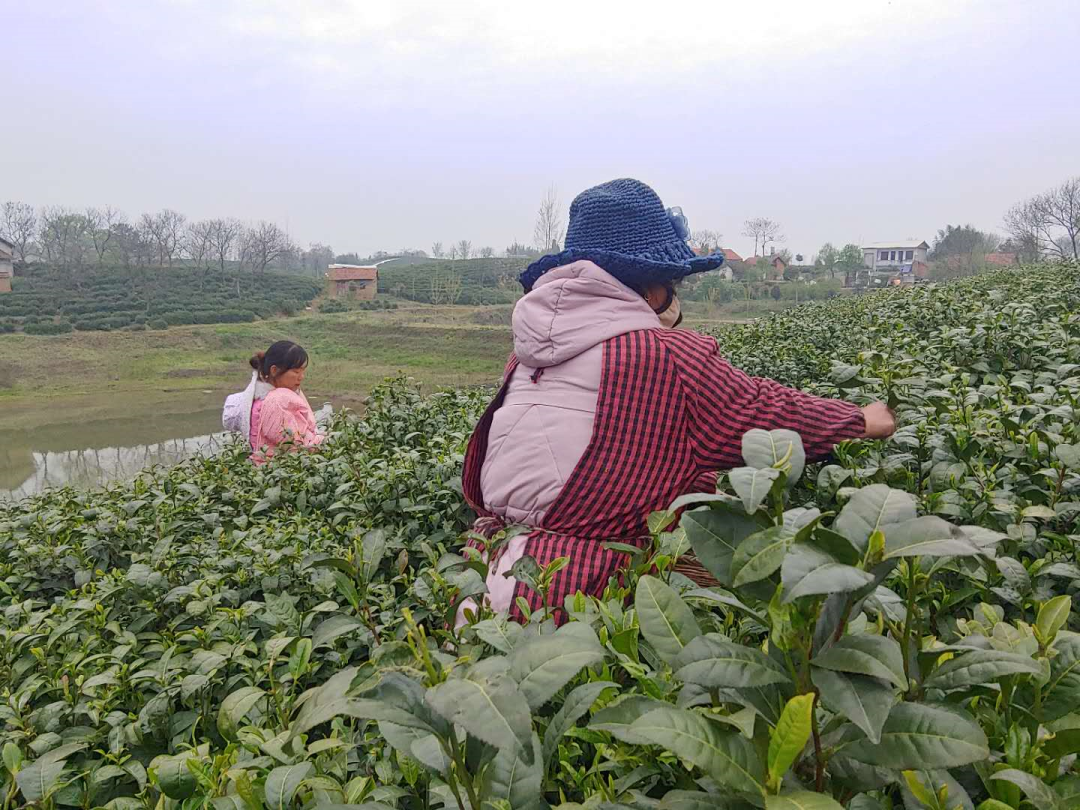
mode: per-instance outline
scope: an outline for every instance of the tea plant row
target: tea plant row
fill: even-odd
[[[620,807],[657,809],[763,807],[767,810],[954,810],[1067,810],[1080,805],[1080,637],[1072,607],[1080,494],[1080,271],[1061,265],[1002,273],[928,289],[890,291],[810,306],[718,334],[723,351],[745,369],[858,401],[884,396],[897,410],[901,428],[890,442],[847,444],[825,465],[807,466],[795,434],[755,431],[744,437],[744,467],[726,473],[716,494],[690,497],[649,518],[653,541],[599,600],[576,597],[532,615],[524,627],[487,614],[454,631],[457,604],[483,591],[486,565],[460,544],[470,520],[458,480],[466,440],[490,392],[457,392],[421,397],[401,380],[377,390],[363,420],[338,419],[324,452],[287,454],[256,470],[237,448],[94,493],[63,489],[0,510],[0,697],[6,806],[275,808],[349,804],[397,808]],[[692,552],[721,585],[703,589],[673,570],[676,559]],[[526,558],[513,574],[544,594],[560,561],[543,570]]]

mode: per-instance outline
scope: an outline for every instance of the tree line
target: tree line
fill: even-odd
[[[1070,259],[1080,259],[1080,175],[1070,179],[1056,187],[1016,204],[1006,214],[1004,224],[1017,253],[1025,260],[1034,261],[1041,258]]]
[[[176,210],[166,209],[132,218],[110,205],[76,210],[63,206],[46,206],[39,209],[25,202],[9,201],[0,206],[0,235],[14,246],[14,261],[26,264],[38,261],[61,269],[74,270],[96,265],[133,268],[190,266],[223,271],[232,267],[258,274],[270,269],[310,271],[316,277],[325,273],[327,265],[336,258],[331,247],[313,242],[306,251],[298,247],[279,224],[263,220],[251,224],[232,217],[192,220]]]

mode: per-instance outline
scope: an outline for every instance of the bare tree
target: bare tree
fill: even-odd
[[[1058,187],[1017,204],[1008,211],[1003,221],[1010,238],[1010,246],[1024,260],[1029,261],[1045,256],[1067,259],[1080,259],[1080,177],[1074,177]]]
[[[26,262],[31,254],[33,249],[35,236],[38,232],[38,219],[34,207],[26,203],[11,201],[4,203],[0,212],[0,235],[14,246],[16,261]]]
[[[451,261],[457,260],[458,255],[458,249],[457,245],[452,245],[449,252],[448,257]]]
[[[309,243],[309,249],[302,254],[302,264],[316,278],[323,276],[327,271],[329,264],[334,262],[334,253],[331,247],[320,243]]]
[[[201,220],[187,224],[183,241],[185,253],[195,265],[208,269],[214,256],[213,251],[213,220]]]
[[[719,250],[721,235],[719,232],[708,229],[703,229],[692,231],[689,243],[691,247],[704,253],[710,253]]]
[[[1075,177],[1037,198],[1037,208],[1042,218],[1044,230],[1048,232],[1057,232],[1055,237],[1048,239],[1048,246],[1055,254],[1064,259],[1080,259],[1080,177]]]
[[[782,242],[786,239],[780,232],[780,224],[768,218],[762,217],[745,220],[741,234],[754,239],[754,255],[765,255],[769,244]],[[758,254],[758,247],[760,243],[762,253]]]
[[[154,247],[158,266],[171,266],[181,257],[185,231],[186,217],[180,213],[167,208],[153,215],[143,214],[140,219],[140,228]]]
[[[546,191],[540,205],[534,227],[534,243],[538,250],[557,252],[563,237],[563,228],[557,189],[553,184]]]
[[[437,259],[444,258],[444,252],[443,245],[441,241],[437,241],[432,244],[431,250],[432,256]]]
[[[495,252],[493,248],[488,246],[481,249],[479,254],[481,258],[490,258],[494,257]]]
[[[292,244],[286,232],[275,223],[260,221],[256,226],[246,229],[241,242],[242,262],[247,263],[251,268],[253,273],[264,273],[268,266],[291,250]]]
[[[235,219],[219,219],[210,220],[210,244],[213,256],[217,259],[221,273],[225,272],[226,262],[233,259],[243,228],[242,223]]]
[[[1036,200],[1027,200],[1014,206],[1005,214],[1004,221],[1005,229],[1019,258],[1023,261],[1036,261],[1043,256],[1045,235],[1043,225],[1043,219]]]
[[[463,260],[470,258],[472,247],[470,240],[461,239],[457,244],[457,249],[458,257]]]
[[[110,250],[110,245],[115,246],[117,226],[127,222],[123,213],[107,204],[103,209],[92,207],[87,208],[85,213],[90,235],[99,265],[104,264],[106,255]]]

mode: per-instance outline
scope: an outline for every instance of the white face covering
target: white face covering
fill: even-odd
[[[673,295],[672,299],[670,304],[664,312],[657,314],[661,324],[664,328],[675,328],[682,320],[681,306],[680,301],[677,295]]]

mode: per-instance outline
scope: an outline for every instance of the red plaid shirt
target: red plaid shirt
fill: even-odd
[[[689,330],[655,330],[629,332],[604,343],[602,374],[591,441],[562,490],[528,538],[525,552],[543,566],[565,555],[570,563],[557,574],[547,604],[560,609],[566,596],[579,592],[599,596],[627,556],[603,547],[612,540],[642,547],[649,541],[646,519],[651,512],[667,508],[676,497],[715,482],[716,471],[742,465],[741,438],[747,430],[787,428],[799,432],[809,460],[825,458],[837,442],[862,436],[866,426],[859,408],[847,402],[819,398],[768,380],[749,377],[721,358],[716,340]],[[505,384],[478,423],[467,449],[463,477],[465,498],[478,515],[477,532],[489,537],[503,525],[486,507],[479,483],[491,422],[505,395]],[[539,594],[518,582],[514,597],[524,596],[533,611],[541,606]],[[518,365],[512,356],[504,374],[507,381]],[[521,620],[515,603],[510,615]]]

